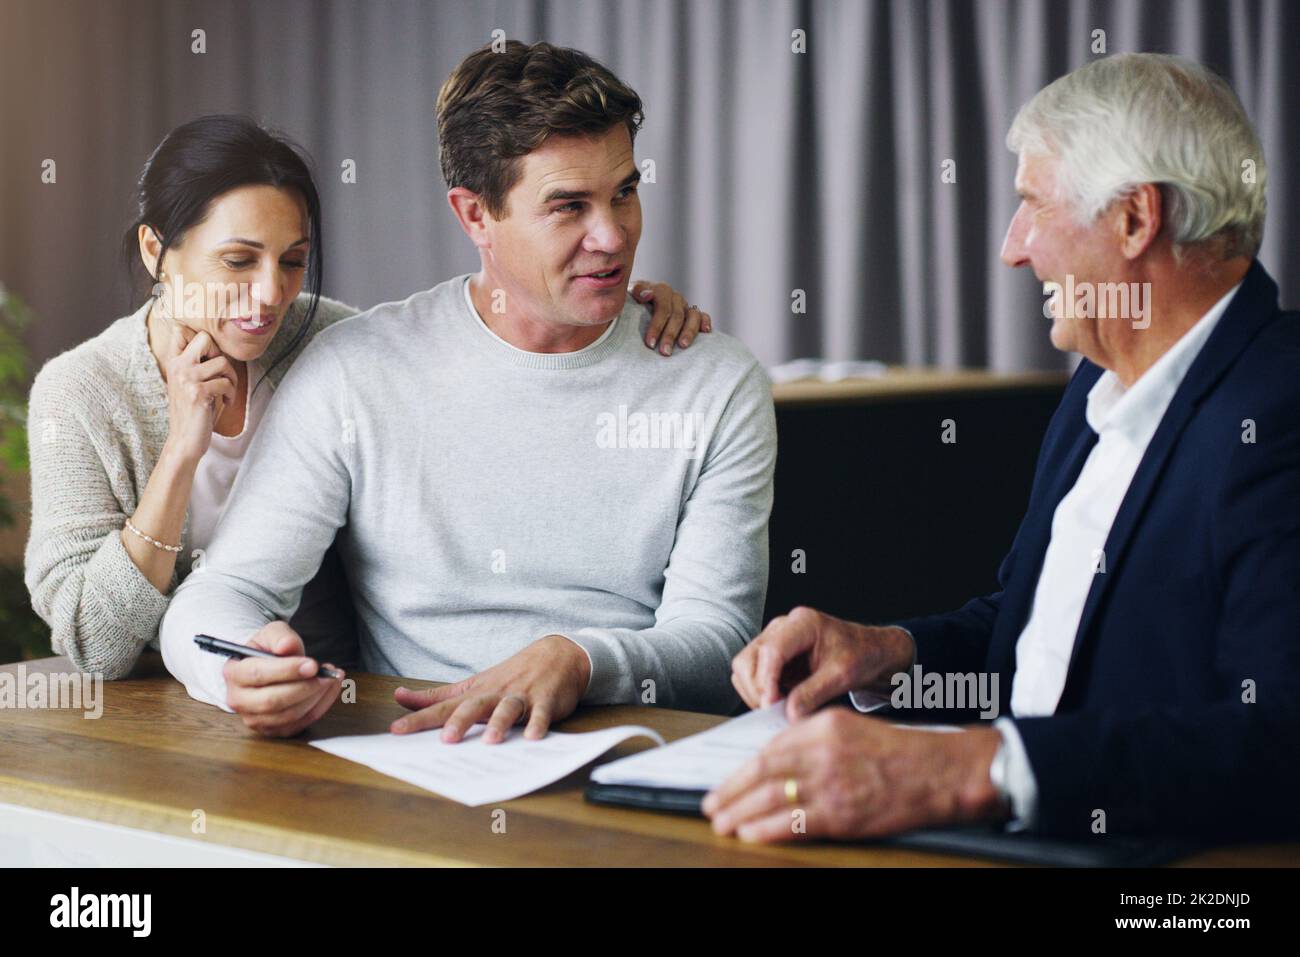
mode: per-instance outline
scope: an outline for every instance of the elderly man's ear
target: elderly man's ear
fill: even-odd
[[[1121,232],[1121,252],[1129,260],[1137,259],[1149,248],[1159,234],[1163,220],[1163,197],[1157,184],[1145,183],[1136,187],[1120,200],[1121,205],[1117,225]]]

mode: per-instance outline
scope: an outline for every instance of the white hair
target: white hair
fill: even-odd
[[[1005,140],[1012,152],[1052,156],[1060,160],[1059,190],[1083,222],[1093,222],[1110,204],[1142,183],[1158,184],[1163,198],[1163,214],[1177,256],[1187,247],[1204,243],[1220,259],[1255,255],[1261,245],[1266,211],[1266,167],[1262,147],[1246,113],[1229,85],[1206,67],[1182,57],[1149,53],[1124,53],[1096,60],[1050,83],[1019,110]]]

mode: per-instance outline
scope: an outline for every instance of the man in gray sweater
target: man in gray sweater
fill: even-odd
[[[440,151],[450,207],[480,254],[481,270],[346,320],[320,333],[287,374],[248,453],[202,567],[178,589],[160,628],[164,660],[193,697],[242,714],[248,726],[272,735],[295,734],[325,713],[339,695],[339,681],[322,678],[286,622],[337,533],[357,613],[364,666],[372,671],[453,682],[433,692],[398,691],[397,701],[414,713],[393,724],[398,733],[440,726],[451,741],[482,720],[490,743],[518,722],[535,738],[581,703],[644,703],[725,712],[739,701],[730,683],[731,659],[760,628],[767,575],[767,537],[776,441],[769,382],[752,354],[725,334],[702,338],[671,362],[658,361],[642,342],[646,312],[625,294],[642,225],[632,144],[642,116],[639,97],[605,68],[577,51],[511,42],[505,52],[477,51],[460,64],[437,98]],[[192,644],[198,632],[263,647],[284,657],[223,662]]]

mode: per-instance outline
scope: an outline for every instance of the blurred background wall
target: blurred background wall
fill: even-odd
[[[360,307],[405,296],[478,263],[447,209],[436,159],[433,104],[439,85],[460,58],[502,29],[507,37],[576,46],[604,61],[644,97],[647,118],[635,152],[655,164],[655,182],[644,187],[645,230],[635,273],[672,281],[769,364],[801,356],[1012,370],[1066,368],[1045,337],[1041,289],[1029,273],[1000,266],[997,252],[1013,207],[1014,158],[1002,141],[1017,107],[1053,78],[1093,58],[1100,29],[1106,54],[1134,50],[1176,52],[1202,60],[1229,78],[1261,133],[1270,166],[1270,212],[1262,259],[1281,284],[1284,305],[1300,306],[1300,234],[1293,157],[1300,152],[1300,2],[1277,0],[458,0],[0,0],[0,282],[26,299],[40,318],[27,335],[36,363],[95,333],[142,301],[127,289],[117,251],[133,184],[147,155],[168,129],[203,112],[238,110],[285,130],[316,158],[326,217],[326,292]],[[795,288],[806,292],[807,314],[790,311]],[[45,159],[56,160],[57,183],[40,181]],[[356,163],[356,183],[342,183],[341,163]],[[956,182],[942,182],[944,161],[955,161]],[[194,53],[194,30],[203,30],[206,53]],[[792,52],[801,29],[806,52]]]
[[[1261,259],[1280,284],[1284,306],[1300,307],[1300,226],[1294,157],[1300,153],[1300,2],[1286,0],[363,0],[0,0],[0,655],[0,662],[49,652],[47,633],[31,612],[21,577],[27,506],[24,403],[30,376],[46,359],[97,333],[144,300],[130,289],[118,250],[140,166],[167,130],[204,112],[240,111],[287,132],[314,156],[325,208],[325,293],[360,307],[401,298],[478,264],[447,208],[438,163],[433,104],[441,82],[463,55],[499,36],[579,47],[605,62],[643,95],[647,122],[636,144],[637,160],[654,164],[641,191],[645,223],[635,274],[674,283],[769,365],[794,358],[876,359],[895,364],[1062,372],[1071,362],[1048,343],[1040,287],[1028,270],[1006,270],[997,254],[1014,205],[1014,157],[1002,143],[1016,109],[1050,80],[1098,56],[1137,50],[1183,53],[1228,77],[1260,131],[1269,165],[1270,212]],[[1061,388],[1053,384],[844,404],[823,410],[777,405],[780,441],[768,616],[803,601],[863,621],[943,609],[994,586],[994,572],[1023,510],[1036,450]],[[962,445],[937,445],[941,418],[962,419]],[[789,555],[808,553],[807,573],[794,574]],[[806,296],[806,313],[791,311],[796,289]],[[349,160],[357,181],[342,181]]]

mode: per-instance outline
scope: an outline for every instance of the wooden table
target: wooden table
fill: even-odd
[[[400,709],[391,696],[398,684],[421,688],[431,683],[358,673],[356,703],[338,705],[309,732],[293,740],[266,740],[247,732],[239,718],[195,701],[164,671],[157,655],[148,655],[132,679],[103,683],[103,717],[88,720],[77,710],[0,709],[0,803],[19,811],[114,825],[119,833],[165,838],[176,854],[235,848],[229,853],[270,855],[275,859],[335,865],[658,866],[967,866],[987,862],[898,849],[830,843],[757,847],[714,836],[702,819],[590,805],[581,797],[589,767],[540,792],[504,803],[506,833],[494,832],[494,806],[466,807],[308,746],[310,738],[383,731]],[[658,708],[620,707],[585,709],[560,725],[559,731],[587,731],[626,722],[651,726],[670,740],[705,729],[722,719],[713,716]],[[1281,864],[1296,860],[1294,847],[1211,851],[1188,862],[1202,865]],[[25,662],[26,673],[66,673],[72,669],[65,657]],[[640,749],[643,743],[626,742],[602,761]],[[207,833],[192,834],[195,811],[203,811]],[[16,674],[18,664],[0,667]]]
[[[773,399],[778,407],[789,406],[853,404],[918,397],[1050,389],[1062,390],[1070,378],[1067,372],[1042,371],[1022,373],[1003,373],[979,369],[942,369],[930,367],[893,366],[880,376],[829,381],[808,378],[773,384]]]

